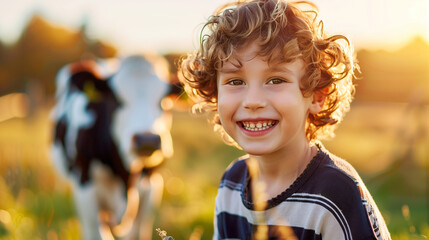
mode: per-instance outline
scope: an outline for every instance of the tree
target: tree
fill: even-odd
[[[90,41],[86,36],[85,28],[81,28],[81,31],[74,32],[61,27],[55,26],[48,22],[40,15],[34,14],[27,24],[18,40],[7,52],[1,55],[5,57],[4,61],[0,61],[0,95],[15,91],[23,91],[26,85],[31,81],[37,81],[42,87],[43,91],[49,96],[53,95],[55,88],[55,77],[59,69],[66,64],[80,59],[85,56],[102,57],[114,57],[116,54],[116,49],[100,41]]]

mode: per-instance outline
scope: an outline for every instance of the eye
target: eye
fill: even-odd
[[[267,83],[268,84],[279,84],[287,82],[287,81],[280,78],[272,78],[274,79],[270,79]]]
[[[225,84],[230,85],[245,85],[245,82],[243,80],[237,79],[233,79],[229,81]]]

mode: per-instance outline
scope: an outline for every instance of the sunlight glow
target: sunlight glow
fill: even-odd
[[[50,0],[22,0],[12,1],[0,0],[0,40],[10,43],[19,38],[20,32],[33,13],[42,14],[50,22],[76,30],[84,24],[90,38],[105,40],[119,47],[121,52],[126,53],[140,51],[164,52],[173,51],[187,51],[192,50],[198,45],[197,41],[200,28],[205,21],[219,5],[227,2],[227,0],[215,0],[206,2],[194,0],[175,1],[171,0],[161,1],[135,1],[131,0],[115,1],[95,0],[91,1],[79,0],[66,2]],[[350,37],[358,48],[369,46],[380,47],[389,47],[401,45],[418,34],[429,41],[429,0],[411,0],[406,2],[399,0],[314,0],[320,11],[320,15],[325,21],[327,30],[333,34],[343,33]]]

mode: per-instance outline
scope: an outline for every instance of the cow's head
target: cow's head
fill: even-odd
[[[114,115],[112,126],[112,134],[118,146],[119,152],[126,166],[130,168],[137,158],[143,164],[145,168],[151,168],[161,163],[165,157],[170,157],[173,153],[172,142],[170,134],[171,122],[171,114],[165,108],[165,98],[170,92],[171,86],[168,82],[168,69],[167,62],[163,59],[155,56],[147,57],[149,56],[134,55],[123,59],[118,70],[109,80],[109,84],[121,104]]]

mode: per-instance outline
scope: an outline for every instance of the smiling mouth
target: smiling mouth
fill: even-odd
[[[275,126],[278,122],[277,120],[267,120],[263,121],[240,121],[239,123],[243,129],[250,131],[261,131],[269,129]]]

